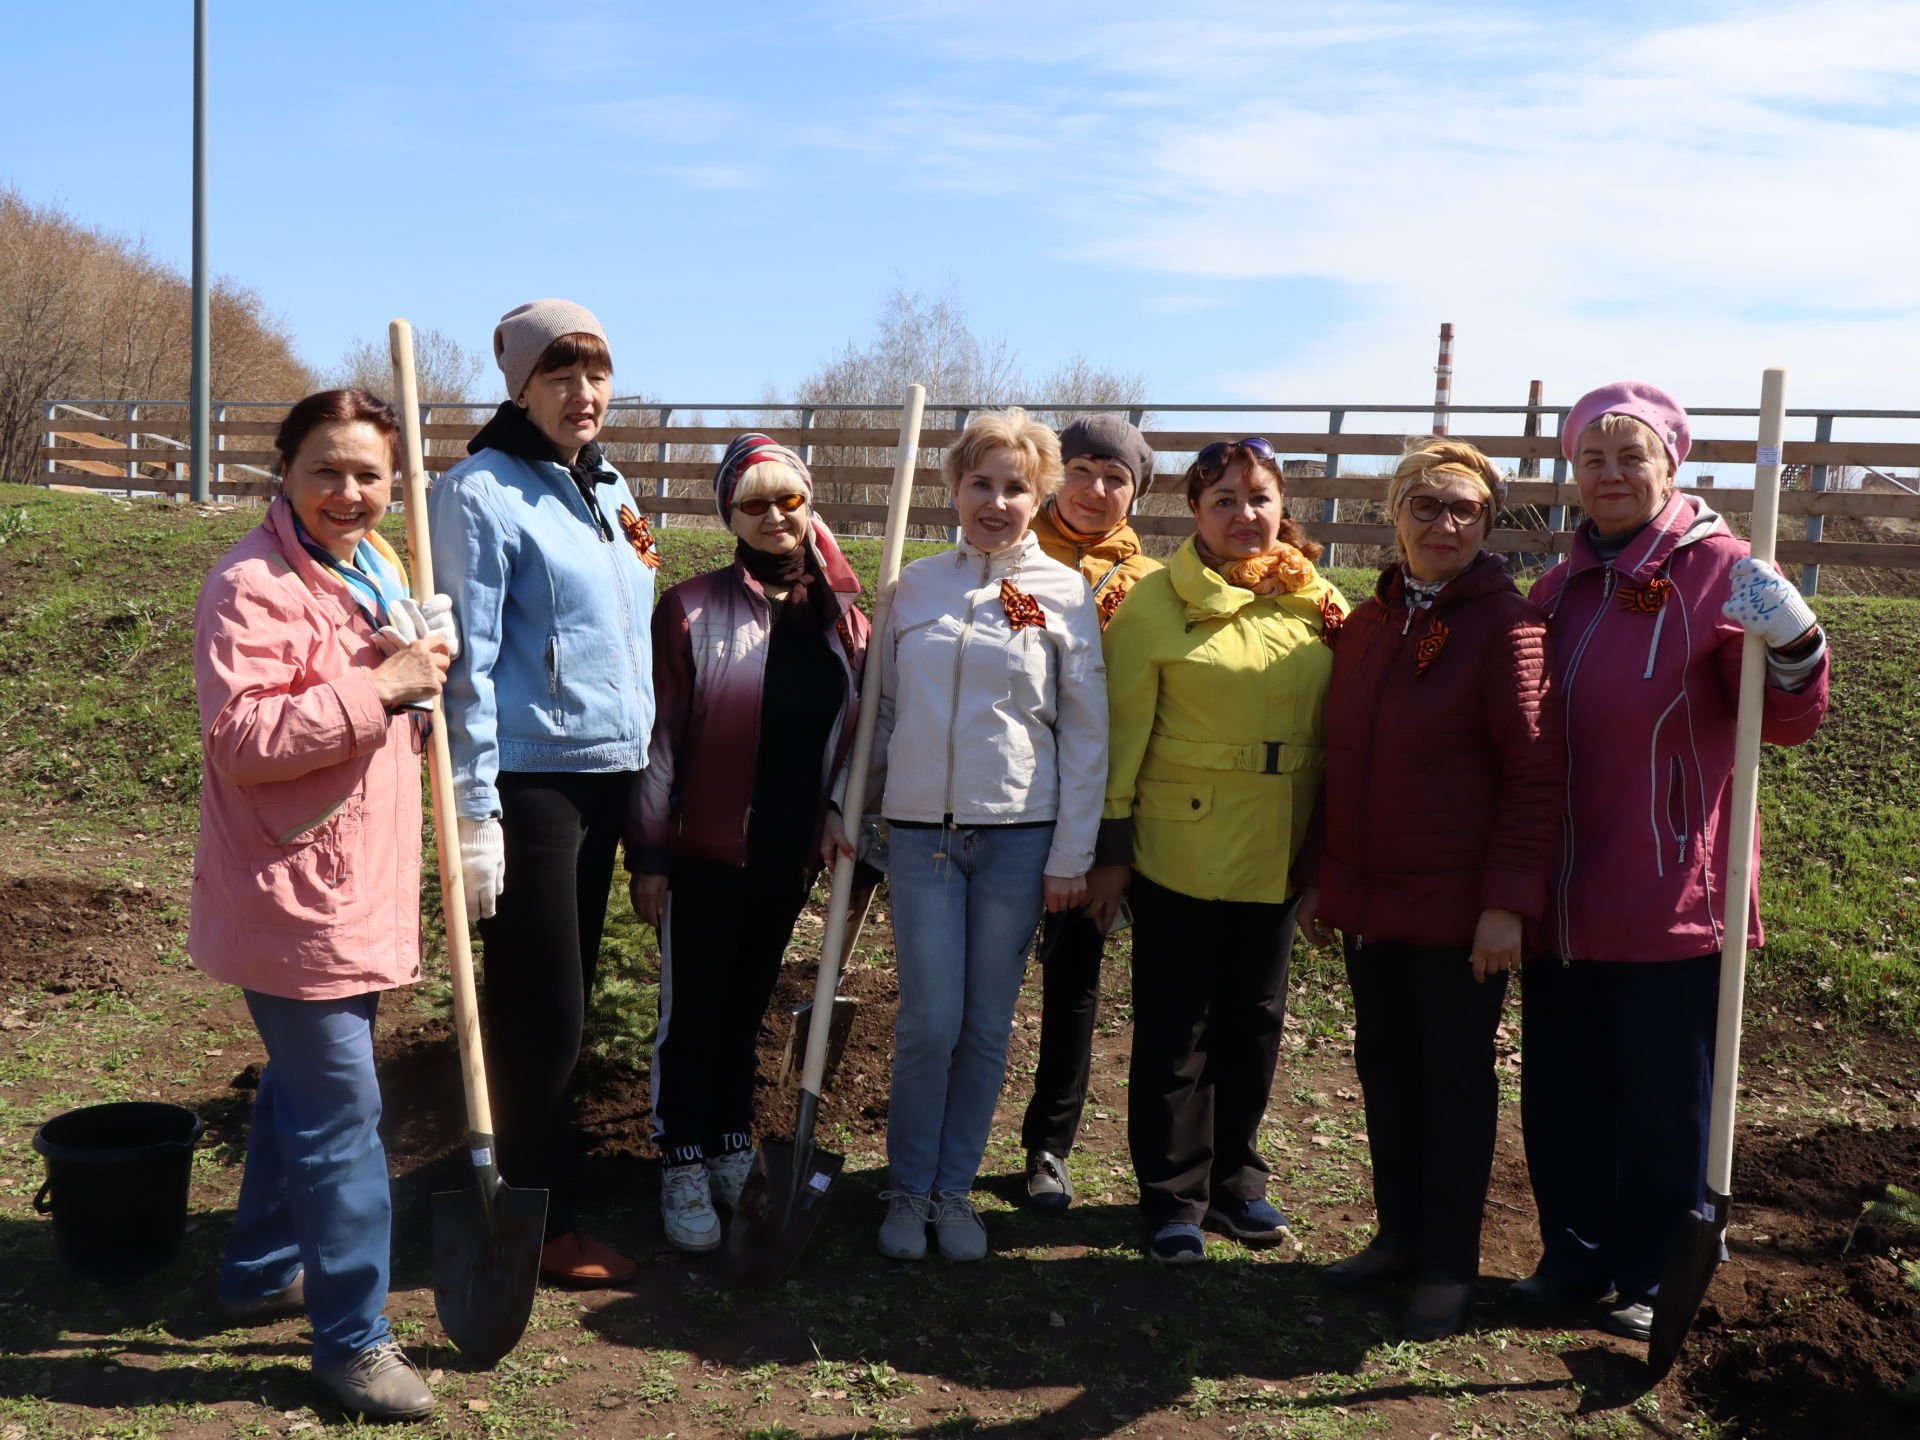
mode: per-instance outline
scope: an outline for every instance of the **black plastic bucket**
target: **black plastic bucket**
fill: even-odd
[[[35,1209],[52,1215],[56,1247],[63,1262],[77,1273],[108,1282],[132,1280],[165,1264],[177,1250],[185,1230],[193,1146],[203,1128],[199,1116],[184,1107],[160,1102],[115,1102],[69,1111],[40,1126],[33,1147],[45,1158],[48,1177],[35,1198]]]

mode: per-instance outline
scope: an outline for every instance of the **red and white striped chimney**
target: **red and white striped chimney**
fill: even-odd
[[[1435,370],[1436,379],[1433,433],[1442,436],[1449,434],[1448,414],[1444,407],[1450,404],[1453,367],[1453,352],[1454,332],[1453,325],[1449,322],[1440,326],[1438,361]]]

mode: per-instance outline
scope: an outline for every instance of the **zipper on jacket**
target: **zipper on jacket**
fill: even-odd
[[[1668,607],[1664,603],[1658,612],[1649,647],[1643,679],[1649,679],[1653,677],[1658,646]]]
[[[964,659],[972,635],[979,602],[976,598],[969,602],[967,615],[956,649],[950,710],[945,784],[944,827],[953,830],[954,795],[953,791],[956,762],[957,732]],[[991,556],[983,553],[980,590],[984,591],[990,578]]]
[[[549,694],[555,716],[558,717],[560,710],[558,635],[550,635],[547,642],[546,651],[547,666],[549,671]]]
[[[1569,740],[1566,746],[1567,803],[1562,815],[1563,861],[1558,882],[1560,921],[1559,947],[1563,964],[1571,964],[1571,945],[1570,893],[1575,854],[1571,807],[1573,794],[1573,747]],[[1580,663],[1594,634],[1607,612],[1607,602],[1612,598],[1616,577],[1613,567],[1609,564],[1603,571],[1603,591],[1593,617],[1568,659],[1562,678],[1563,706],[1570,697]],[[1555,610],[1567,599],[1564,587]]]
[[[1669,787],[1667,802],[1667,821],[1676,847],[1675,856],[1676,866],[1684,866],[1686,859],[1688,828],[1684,766],[1680,757],[1676,755],[1671,757]],[[1680,804],[1680,813],[1677,822],[1674,815],[1674,800],[1677,794]]]

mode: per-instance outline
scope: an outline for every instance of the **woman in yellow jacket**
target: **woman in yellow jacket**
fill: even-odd
[[[1203,1259],[1202,1222],[1249,1242],[1284,1238],[1289,1222],[1265,1197],[1270,1172],[1256,1145],[1280,1048],[1298,889],[1290,878],[1306,832],[1324,761],[1323,704],[1333,664],[1329,642],[1349,607],[1311,563],[1320,552],[1283,513],[1281,473],[1270,444],[1256,437],[1203,449],[1185,477],[1197,529],[1163,569],[1139,580],[1105,632],[1110,718],[1109,771],[1099,861],[1090,879],[1090,913],[1104,926],[1125,893],[1132,906],[1134,1039],[1130,1076],[1129,1137],[1153,1259],[1178,1264]]]

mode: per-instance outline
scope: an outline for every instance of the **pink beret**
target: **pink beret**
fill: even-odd
[[[1565,457],[1573,461],[1581,433],[1607,415],[1625,415],[1645,423],[1664,443],[1675,473],[1690,451],[1691,435],[1689,418],[1683,407],[1667,392],[1644,382],[1624,381],[1603,386],[1582,396],[1570,410],[1561,437]]]

